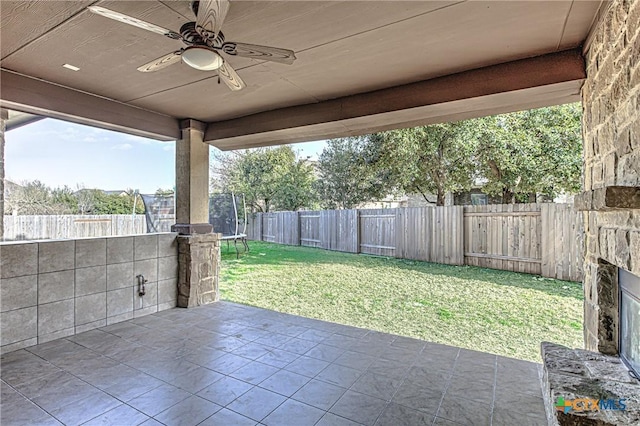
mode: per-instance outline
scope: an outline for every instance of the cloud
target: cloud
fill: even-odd
[[[173,145],[168,145],[164,147],[163,146],[163,150],[169,152],[173,152],[175,150],[175,146],[172,144]]]
[[[166,142],[152,139],[150,139],[139,136],[128,134],[124,135],[123,134],[124,140],[125,139],[132,142],[138,143],[144,145],[160,144],[164,144]]]
[[[128,143],[121,143],[123,144],[114,145],[112,148],[112,149],[121,150],[131,150],[133,147],[134,146]]]

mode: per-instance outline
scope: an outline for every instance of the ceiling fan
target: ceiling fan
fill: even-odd
[[[180,40],[187,46],[152,61],[139,67],[137,71],[146,72],[154,72],[181,61],[195,69],[205,71],[217,70],[219,78],[232,90],[236,91],[247,87],[245,83],[219,52],[233,56],[237,56],[288,64],[292,64],[296,58],[293,50],[243,43],[226,41],[221,28],[229,7],[229,0],[203,0],[191,2],[191,8],[196,17],[196,21],[183,24],[178,33],[127,15],[98,6],[91,6],[87,8],[93,13],[150,31],[160,34],[175,40]]]

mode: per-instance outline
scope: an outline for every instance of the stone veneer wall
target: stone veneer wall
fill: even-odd
[[[608,209],[595,207],[608,203],[596,202],[598,190],[615,186],[640,187],[640,1],[614,0],[603,13],[602,18],[592,34],[592,41],[586,54],[587,79],[582,89],[584,150],[585,155],[583,180],[585,195],[594,199],[590,211],[585,213],[586,253],[584,268],[585,310],[585,343],[587,349],[610,354],[618,353],[618,311],[617,266],[640,276],[640,213],[638,199],[631,203],[636,208]],[[628,204],[632,201],[628,198],[612,204]]]
[[[3,353],[163,310],[176,307],[178,266],[177,235],[173,233],[132,236],[25,242],[0,243],[0,349]],[[136,277],[140,273],[147,279],[145,296],[139,296]]]

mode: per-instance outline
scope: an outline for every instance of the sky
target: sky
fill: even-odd
[[[164,142],[52,119],[45,119],[7,132],[5,136],[5,171],[6,179],[16,183],[38,180],[51,187],[69,186],[73,189],[82,188],[96,188],[106,190],[138,189],[142,193],[153,193],[158,189],[172,189],[175,184],[174,158],[175,150],[175,142]],[[325,141],[319,141],[292,145],[302,157],[317,158],[325,145]]]

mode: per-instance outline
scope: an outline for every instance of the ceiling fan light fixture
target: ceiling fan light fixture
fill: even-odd
[[[195,69],[203,71],[211,71],[220,68],[224,62],[222,57],[214,51],[204,46],[190,46],[183,52],[181,56],[184,63]]]

